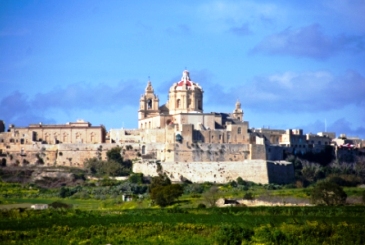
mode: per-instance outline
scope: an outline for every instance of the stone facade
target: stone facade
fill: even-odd
[[[287,162],[277,162],[262,160],[246,160],[242,161],[232,162],[227,161],[221,162],[171,162],[157,163],[150,161],[135,163],[133,168],[134,172],[140,172],[152,176],[158,176],[159,163],[163,172],[173,181],[181,181],[182,179],[186,179],[195,183],[202,183],[207,181],[214,183],[226,183],[230,181],[235,180],[239,177],[257,183],[265,184],[272,183],[286,184],[294,181],[294,170],[292,164]]]
[[[10,125],[7,133],[0,134],[0,143],[11,144],[32,144],[35,142],[41,142],[45,144],[74,143],[92,143],[96,144],[105,143],[106,130],[104,126],[91,126],[90,122],[85,122],[81,120],[78,121],[60,125],[43,125],[42,123],[36,124],[31,124],[27,127],[15,127],[14,125]]]

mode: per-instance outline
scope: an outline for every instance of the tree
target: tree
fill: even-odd
[[[129,182],[136,184],[143,184],[143,174],[141,173],[135,173],[131,174],[129,178]]]
[[[125,176],[129,175],[132,169],[132,163],[129,159],[124,161],[120,153],[121,149],[120,147],[115,147],[107,151],[107,161],[103,161],[99,156],[89,159],[85,159],[84,165],[88,170],[90,174],[100,176],[106,175],[111,176]]]
[[[151,191],[150,196],[153,201],[160,206],[163,207],[167,206],[172,204],[174,200],[181,196],[183,193],[183,189],[181,185],[177,184],[169,184],[171,185],[164,186],[160,186],[154,187]]]
[[[210,207],[214,207],[216,206],[216,202],[220,197],[220,192],[217,186],[212,186],[208,191],[203,194],[203,196],[205,200],[210,206]]]
[[[181,196],[183,193],[183,189],[181,185],[177,184],[171,184],[171,182],[169,178],[165,175],[160,175],[156,177],[153,177],[149,188],[150,198],[158,205],[162,207],[164,207],[172,204],[174,200]]]
[[[329,181],[324,181],[326,182],[321,182],[316,185],[313,189],[311,195],[312,202],[318,204],[324,204],[328,206],[338,205],[342,205],[346,203],[347,194],[343,191],[342,187],[334,183]]]
[[[156,187],[163,186],[171,185],[171,180],[165,175],[160,174],[159,176],[155,177],[152,178],[150,186],[150,194],[152,190],[152,189]]]
[[[123,158],[120,153],[122,149],[118,146],[116,147],[115,147],[107,151],[107,153],[106,153],[108,161],[115,161],[121,164],[123,164]]]

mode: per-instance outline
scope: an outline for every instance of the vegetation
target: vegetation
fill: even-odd
[[[192,183],[182,177],[180,184],[173,184],[163,172],[162,165],[158,168],[160,175],[152,178],[136,173],[131,173],[132,162],[123,160],[120,147],[115,147],[106,153],[106,160],[102,160],[102,147],[100,146],[95,158],[89,159],[85,162],[86,170],[62,169],[73,173],[74,181],[65,181],[50,179],[32,182],[30,180],[34,170],[27,166],[21,168],[9,167],[0,168],[0,176],[3,180],[19,182],[15,183],[0,182],[0,244],[119,244],[123,243],[132,244],[365,244],[363,235],[365,228],[363,221],[365,217],[365,206],[359,206],[365,203],[365,190],[357,186],[365,183],[365,158],[355,158],[355,162],[347,163],[335,160],[328,162],[330,151],[322,153],[323,159],[309,155],[288,156],[295,165],[296,183],[285,185],[252,183],[239,178],[223,185],[218,185],[211,183]],[[238,207],[216,208],[216,201],[222,197],[229,199],[240,199],[265,201],[277,204],[295,203],[302,205],[312,202],[319,206],[285,207]],[[47,203],[51,207],[47,210],[29,210],[30,204]],[[128,179],[120,181],[108,177],[108,176],[129,175]],[[127,193],[133,200],[127,202],[121,197]],[[85,178],[87,174],[97,177],[91,180]]]
[[[84,165],[90,174],[96,176],[128,176],[131,172],[132,166],[132,162],[129,160],[123,160],[121,153],[120,155],[122,149],[119,147],[115,147],[106,152],[107,157],[106,161],[101,160],[101,152],[100,154],[101,148],[99,148],[100,151],[97,152],[97,156],[93,158],[85,160]]]
[[[317,184],[312,190],[311,196],[313,203],[322,204],[329,205],[327,206],[340,205],[344,205],[346,202],[347,195],[340,186],[333,182],[328,181],[324,181]]]
[[[76,209],[50,209],[41,211],[20,209],[4,210],[0,212],[0,244],[128,244],[365,244],[365,239],[363,235],[365,231],[364,218],[364,207],[272,207],[259,207],[255,208],[237,207],[236,208],[210,209],[155,209],[112,211],[84,211]]]
[[[161,207],[164,207],[170,205],[174,202],[174,200],[181,196],[183,193],[183,189],[181,185],[177,184],[171,184],[171,182],[168,177],[163,175],[159,175],[158,177],[154,177],[152,178],[152,182],[150,188],[150,197],[152,201]]]

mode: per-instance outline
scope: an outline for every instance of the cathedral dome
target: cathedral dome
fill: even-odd
[[[188,70],[184,70],[182,76],[182,78],[178,82],[173,84],[173,85],[170,89],[170,91],[177,90],[198,90],[202,91],[201,85],[200,87],[199,84],[194,82],[190,80],[190,75]]]

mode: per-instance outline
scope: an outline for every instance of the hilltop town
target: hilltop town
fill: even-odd
[[[291,162],[285,161],[288,155],[305,154],[309,152],[318,153],[329,147],[333,147],[336,153],[349,151],[353,149],[365,147],[365,141],[355,138],[347,138],[344,134],[337,137],[335,132],[320,132],[316,134],[304,134],[303,129],[284,129],[250,128],[249,123],[245,118],[241,103],[237,101],[232,107],[232,113],[213,112],[209,113],[204,112],[203,87],[190,78],[189,71],[184,70],[181,79],[172,85],[169,90],[167,104],[160,105],[159,97],[155,93],[151,81],[148,82],[144,92],[139,100],[138,121],[138,129],[111,129],[107,131],[103,125],[93,126],[88,122],[81,120],[60,125],[42,124],[31,124],[27,127],[20,127],[10,124],[6,131],[4,122],[0,120],[0,162],[2,166],[26,166],[30,165],[45,166],[65,166],[83,168],[85,161],[98,155],[105,160],[107,151],[117,146],[121,147],[124,158],[133,161],[133,172],[151,176],[155,176],[163,171],[172,181],[179,181],[185,179],[194,182],[201,182],[226,183],[239,177],[249,181],[265,184],[270,183],[284,184],[294,182],[294,168]]]

